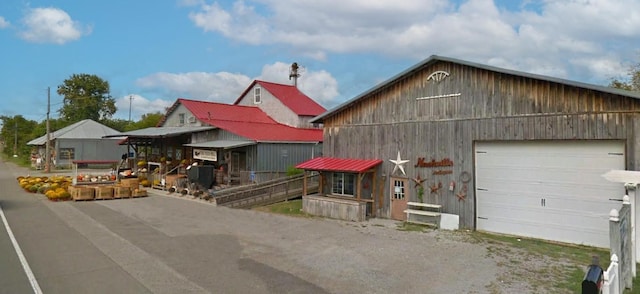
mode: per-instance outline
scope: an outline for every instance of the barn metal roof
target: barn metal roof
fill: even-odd
[[[269,82],[259,80],[255,80],[238,98],[234,103],[236,106],[244,96],[253,88],[255,84],[259,84],[263,88],[269,92],[277,99],[281,101],[288,108],[298,115],[309,116],[314,116],[319,115],[326,111],[326,109],[302,92],[295,86]]]
[[[214,127],[208,126],[203,127],[152,127],[130,131],[128,132],[120,133],[117,137],[127,137],[150,138],[156,138],[171,137],[178,136],[183,134],[204,131],[215,129]],[[110,135],[104,137],[115,137]]]
[[[340,158],[322,157],[318,157],[296,165],[296,168],[300,169],[316,171],[332,171],[343,172],[362,173],[382,163],[382,160],[376,159],[348,159]]]
[[[198,143],[184,144],[184,146],[200,148],[221,148],[225,149],[234,148],[252,145],[256,145],[256,142],[252,141],[227,140],[216,140],[212,141],[202,142]]]
[[[212,102],[191,100],[180,98],[176,103],[181,103],[185,107],[196,117],[202,122],[208,124],[253,141],[264,142],[321,142],[323,139],[323,129],[297,128],[278,123],[270,117],[258,107],[225,104]]]
[[[90,119],[85,119],[58,130],[50,133],[50,140],[63,139],[100,139],[106,136],[115,137],[121,137],[122,135],[120,132]],[[27,145],[34,145],[38,146],[46,144],[47,136],[46,134],[38,138],[32,140],[27,143]]]
[[[602,86],[563,79],[530,73],[496,67],[488,65],[447,57],[432,55],[432,56],[377,85],[355,97],[312,119],[310,123],[322,123],[326,118],[331,117],[345,109],[353,105],[360,100],[365,98],[370,95],[380,91],[391,86],[406,76],[418,71],[427,66],[440,61],[454,63],[500,73],[540,80],[581,88],[588,89],[611,94],[625,96],[637,99],[640,99],[640,92],[629,91],[605,86]]]

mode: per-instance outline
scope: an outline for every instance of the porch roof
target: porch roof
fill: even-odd
[[[211,141],[196,143],[184,144],[184,146],[202,148],[220,148],[227,149],[253,145],[257,143],[253,141],[241,140],[215,140]]]
[[[216,127],[206,126],[200,126],[198,127],[152,127],[141,129],[120,133],[116,135],[111,135],[103,136],[103,138],[112,137],[118,137],[141,138],[160,138],[178,136],[184,134],[205,131],[212,130]]]
[[[318,157],[296,165],[296,168],[307,170],[320,171],[334,171],[341,172],[362,173],[382,163],[382,160],[376,159],[348,159],[342,158],[322,157]]]

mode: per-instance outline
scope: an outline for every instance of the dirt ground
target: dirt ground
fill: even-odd
[[[563,293],[547,283],[559,273],[568,270],[570,265],[563,261],[537,256],[497,242],[487,242],[477,238],[468,231],[448,231],[444,230],[406,231],[399,229],[401,222],[385,219],[372,219],[360,223],[318,218],[299,218],[262,212],[215,207],[219,212],[208,221],[215,222],[217,218],[226,215],[240,221],[228,222],[224,230],[237,236],[243,246],[243,255],[247,258],[295,275],[314,284],[331,293]],[[169,196],[157,191],[158,196],[184,198],[176,195]]]

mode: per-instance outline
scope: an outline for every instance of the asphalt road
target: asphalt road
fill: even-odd
[[[486,286],[497,278],[500,271],[483,246],[456,239],[457,235],[439,231],[423,233],[397,231],[395,222],[388,220],[372,220],[361,224],[315,218],[296,218],[253,211],[216,207],[206,203],[159,193],[143,198],[78,202],[51,202],[42,195],[26,193],[18,185],[16,177],[34,172],[6,163],[0,163],[0,206],[33,274],[32,280],[20,260],[5,225],[0,227],[0,293],[60,293],[70,294],[77,293],[488,293]]]

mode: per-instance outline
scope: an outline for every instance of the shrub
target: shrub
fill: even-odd
[[[289,166],[286,171],[286,175],[288,176],[292,176],[302,174],[304,171],[301,169],[296,168],[293,166]]]

